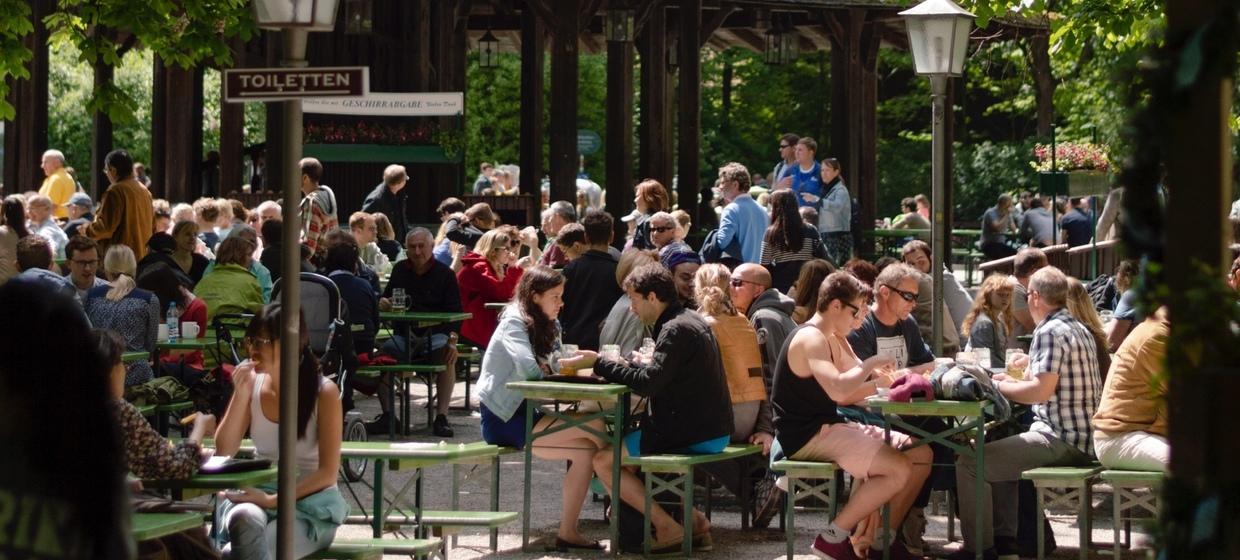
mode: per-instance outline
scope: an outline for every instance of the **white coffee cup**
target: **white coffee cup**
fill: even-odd
[[[181,323],[180,332],[181,336],[186,339],[197,339],[201,331],[198,323],[190,321]]]
[[[168,327],[166,323],[158,323],[157,338],[159,340],[167,340],[169,335]]]

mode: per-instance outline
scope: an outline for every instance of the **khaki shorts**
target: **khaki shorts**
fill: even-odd
[[[849,422],[823,425],[818,433],[790,458],[794,460],[829,461],[834,462],[852,476],[859,479],[867,479],[874,459],[882,448],[886,446],[883,428]],[[891,431],[891,447],[901,450],[910,446],[913,441],[909,435]]]

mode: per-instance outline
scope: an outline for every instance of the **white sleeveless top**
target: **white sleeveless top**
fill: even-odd
[[[268,374],[256,374],[253,393],[250,406],[251,410],[250,435],[255,444],[256,456],[278,462],[279,456],[279,424],[267,419],[262,410],[260,399],[260,393],[267,380]],[[319,462],[317,431],[317,403],[307,425],[304,437],[298,439],[296,447],[296,463],[299,476],[318,470]],[[326,382],[326,378],[320,378],[320,387]]]

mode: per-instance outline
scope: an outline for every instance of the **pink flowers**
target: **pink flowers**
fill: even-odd
[[[349,123],[327,122],[307,123],[304,128],[303,136],[305,144],[359,144],[404,145],[431,144],[438,127],[430,124],[391,123],[358,121]]]
[[[1057,171],[1095,170],[1100,171],[1107,171],[1110,165],[1106,146],[1089,143],[1074,143],[1066,142],[1055,145],[1055,167]],[[1034,149],[1035,161],[1030,164],[1039,172],[1052,172],[1051,147],[1047,145],[1037,144]]]

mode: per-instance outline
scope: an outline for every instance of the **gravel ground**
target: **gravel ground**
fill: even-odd
[[[502,557],[507,558],[572,558],[603,555],[592,553],[572,556],[543,552],[545,540],[554,539],[559,517],[562,465],[535,459],[533,477],[531,552],[521,552],[520,519],[500,530],[498,553],[490,552],[488,533],[484,530],[465,531],[460,536],[452,558]],[[713,519],[714,551],[694,554],[701,557],[774,559],[785,557],[785,539],[776,519],[769,530],[740,531],[740,511],[727,496],[717,491]],[[501,458],[500,510],[520,512],[522,505],[522,455],[512,454]],[[1059,548],[1050,558],[1064,559],[1077,558],[1078,523],[1072,510],[1053,510],[1051,519]],[[424,486],[426,508],[450,509],[451,466],[427,468]],[[489,474],[481,469],[461,486],[460,508],[464,510],[486,510],[489,506]],[[816,530],[827,523],[825,512],[797,511],[796,558],[815,558],[808,551]],[[926,539],[932,554],[959,548],[959,527],[955,528],[958,542],[948,544],[945,506],[937,514],[928,507]],[[608,526],[604,523],[602,502],[590,500],[583,509],[579,530],[589,538],[608,541]],[[481,441],[479,418],[454,409],[449,417],[457,434],[448,443]],[[425,424],[425,387],[415,384],[413,422],[415,431],[410,440],[439,442],[440,438],[431,435]],[[1111,539],[1109,496],[1104,499],[1095,495],[1093,539],[1097,543],[1109,543]],[[409,478],[409,471],[389,471],[385,479],[389,496]],[[337,534],[342,537],[369,537],[370,527],[351,525],[342,527]],[[357,405],[367,419],[378,414],[378,401],[363,397],[358,399]],[[353,484],[353,489],[368,510],[372,499],[370,489],[361,484]],[[463,404],[464,384],[458,383],[454,396],[454,405]],[[1145,540],[1145,535],[1133,533],[1138,544]],[[348,500],[353,498],[342,483],[341,488]],[[1143,557],[1129,552],[1128,557]]]

